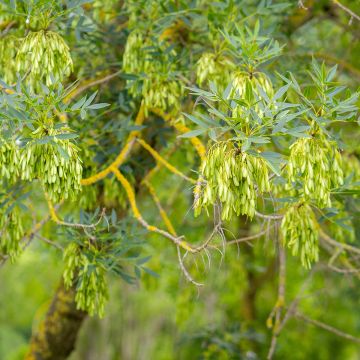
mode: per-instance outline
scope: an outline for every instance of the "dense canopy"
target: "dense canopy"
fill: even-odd
[[[274,1],[228,0],[124,0],[0,0],[0,306],[0,359],[214,359],[358,359],[360,355],[360,315],[359,308],[360,252],[359,194],[360,176],[359,117],[360,41],[360,1],[341,0]]]

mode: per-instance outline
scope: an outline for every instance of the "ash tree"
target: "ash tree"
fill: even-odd
[[[27,359],[64,359],[72,352],[77,333],[86,315],[103,317],[109,294],[108,276],[117,276],[130,283],[141,281],[143,275],[157,276],[147,263],[150,258],[143,246],[157,239],[173,249],[173,265],[192,287],[207,287],[206,272],[194,266],[198,259],[219,257],[226,263],[228,253],[253,241],[263,243],[269,256],[275,258],[278,280],[277,299],[267,321],[269,338],[267,358],[274,356],[278,338],[289,317],[296,317],[323,327],[327,326],[300,313],[297,308],[298,299],[286,298],[286,257],[294,257],[296,266],[304,268],[306,274],[326,263],[346,273],[357,274],[359,248],[357,223],[360,173],[359,150],[349,139],[349,134],[358,132],[358,94],[342,69],[312,54],[287,60],[292,47],[281,33],[284,19],[290,11],[311,12],[303,5],[266,1],[161,1],[5,0],[0,2],[0,73],[1,77],[0,108],[1,125],[0,152],[1,194],[0,216],[1,230],[0,246],[2,266],[15,263],[32,242],[44,241],[58,249],[63,261],[63,276],[43,324],[32,335]],[[191,227],[174,226],[177,208],[165,206],[159,193],[170,192],[168,183],[153,185],[152,180],[161,169],[185,184],[181,195],[188,205],[193,223],[197,222],[205,229],[203,238],[192,240]],[[334,10],[355,23],[357,14],[335,1]],[[158,221],[147,220],[150,196],[153,210],[158,212]],[[335,329],[342,336],[356,342],[360,340]],[[239,222],[247,236],[237,236]],[[180,150],[185,155],[181,160],[175,156]]]

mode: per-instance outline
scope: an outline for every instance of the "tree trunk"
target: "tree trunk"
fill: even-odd
[[[66,290],[62,281],[54,296],[45,318],[40,325],[36,333],[32,337],[29,351],[24,360],[43,360],[47,359],[56,360],[62,360],[67,358],[71,353],[75,346],[76,338],[83,321],[87,314],[76,308],[75,297],[75,288]]]

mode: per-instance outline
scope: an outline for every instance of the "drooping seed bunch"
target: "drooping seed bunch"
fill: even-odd
[[[197,83],[201,86],[210,82],[214,82],[220,89],[224,88],[228,85],[229,79],[229,73],[228,69],[231,65],[230,62],[224,59],[220,59],[216,54],[212,53],[204,53],[200,58],[197,63],[196,72],[197,79]]]
[[[54,138],[54,143],[39,144],[36,140],[30,141],[23,149],[20,159],[20,170],[22,179],[31,181],[34,179],[39,179],[51,200],[57,202],[62,199],[73,198],[81,191],[81,187],[80,183],[82,176],[82,163],[79,154],[79,150],[77,146],[69,140],[60,139]],[[43,128],[39,128],[34,134],[39,138],[44,137]],[[47,129],[49,135],[56,135],[56,130],[52,129]]]
[[[19,170],[18,166],[20,157],[20,150],[14,140],[0,140],[0,175],[2,179],[7,179],[11,183],[15,182],[19,175]]]
[[[243,96],[246,90],[246,83],[248,80],[251,84],[253,91],[257,93],[260,97],[261,96],[257,87],[261,87],[270,97],[274,92],[273,87],[270,79],[265,73],[261,72],[257,72],[251,73],[244,71],[237,71],[232,74],[232,86],[233,96],[235,93],[239,94],[240,98]]]
[[[128,38],[125,48],[123,60],[123,70],[128,73],[141,76],[141,82],[132,80],[128,80],[129,92],[134,96],[142,96],[144,100],[145,108],[158,108],[165,110],[172,108],[179,109],[179,102],[182,92],[182,88],[178,80],[169,75],[174,69],[174,64],[164,67],[165,62],[159,61],[159,59],[153,59],[148,49],[152,44],[150,40],[142,35],[141,31],[133,31]]]
[[[21,250],[20,245],[20,241],[24,235],[24,231],[22,221],[22,217],[19,209],[16,205],[10,210],[10,205],[1,207],[0,218],[0,234],[1,232],[0,241],[0,250],[2,254],[9,255],[12,260],[19,254]]]
[[[234,214],[239,215],[246,215],[250,217],[254,216],[256,204],[257,194],[270,190],[268,171],[267,165],[264,159],[242,152],[231,144],[227,143],[220,143],[211,148],[202,164],[201,172],[206,184],[201,192],[196,186],[195,202],[194,206],[196,215],[200,213],[202,207],[215,204],[218,199],[222,204],[222,218],[225,220],[230,219]]]
[[[14,61],[18,47],[19,40],[17,37],[10,35],[0,38],[0,75],[3,80],[8,84],[12,84],[16,82],[16,70]]]
[[[283,238],[283,243],[291,249],[293,257],[299,255],[302,265],[307,268],[310,268],[312,263],[318,261],[319,253],[317,223],[313,211],[309,205],[305,203],[299,203],[289,208],[281,222],[281,230]]]
[[[287,168],[289,181],[294,182],[298,180],[302,181],[302,196],[308,200],[315,200],[320,207],[331,207],[330,192],[331,188],[340,186],[343,182],[343,172],[341,166],[341,155],[335,146],[322,137],[313,137],[311,138],[303,138],[299,139],[290,147],[291,151]]]
[[[123,68],[124,72],[131,74],[136,74],[141,72],[144,68],[145,56],[144,45],[149,45],[147,40],[145,40],[141,32],[134,29],[128,36],[124,51],[123,58]]]
[[[75,300],[78,308],[88,312],[91,315],[98,314],[101,318],[104,314],[104,309],[106,301],[108,297],[108,289],[105,274],[105,270],[99,266],[96,262],[90,262],[86,255],[82,253],[80,246],[72,242],[65,250],[64,255],[65,269],[63,274],[65,286],[67,287],[71,287],[75,281],[76,285],[76,293]]]
[[[73,64],[68,45],[60,35],[51,31],[41,30],[37,32],[30,32],[22,42],[18,51],[16,58],[16,70],[21,73],[30,72],[27,78],[29,85],[36,89],[39,85],[39,82],[43,81],[49,87],[52,83],[51,75],[56,80],[60,81],[67,76],[69,76],[73,69]]]
[[[270,99],[273,96],[274,92],[272,84],[270,80],[267,75],[261,72],[249,73],[245,71],[238,71],[232,74],[232,90],[229,96],[236,98],[243,99],[248,88],[250,88],[252,93],[253,98],[255,94],[260,100],[262,97],[259,88],[263,89]],[[243,117],[244,110],[240,105],[236,105],[232,112],[232,116],[236,118],[241,118],[245,123],[249,123],[249,117]],[[254,104],[253,108],[261,117],[261,111],[258,104]]]
[[[144,100],[144,104],[147,109],[154,108],[159,108],[163,110],[166,110],[170,108],[178,109],[180,105],[179,99],[181,98],[182,89],[178,81],[169,79],[165,75],[159,74],[155,71],[151,71],[151,74],[149,71],[147,78],[145,78],[143,82],[142,93]]]

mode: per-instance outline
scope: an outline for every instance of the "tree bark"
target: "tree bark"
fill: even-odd
[[[62,281],[54,296],[45,318],[40,325],[37,331],[31,338],[29,351],[24,360],[62,360],[67,358],[71,353],[75,346],[76,338],[83,321],[88,314],[76,308],[75,297],[75,288],[66,289]]]

